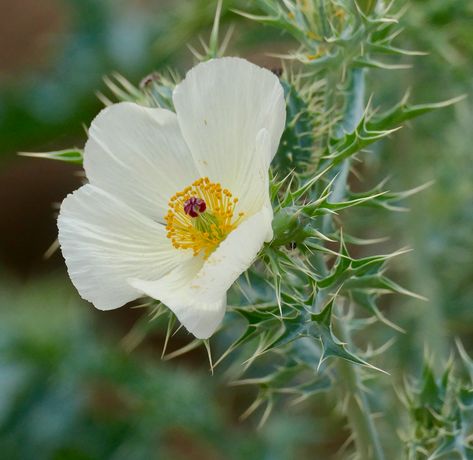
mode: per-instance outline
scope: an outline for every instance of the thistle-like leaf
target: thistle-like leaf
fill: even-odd
[[[456,103],[465,98],[462,96],[437,103],[417,105],[409,105],[406,97],[397,105],[388,111],[379,115],[369,114],[367,110],[356,127],[352,132],[345,133],[342,137],[332,137],[329,141],[328,146],[324,154],[324,164],[329,164],[336,165],[364,149],[383,138],[387,137],[402,127],[402,123],[406,121],[430,112],[434,110],[446,107]]]
[[[322,354],[319,363],[319,367],[327,359],[331,357],[336,357],[351,362],[351,363],[379,370],[351,352],[346,347],[334,334],[332,328],[332,313],[335,297],[331,299],[320,313],[311,315],[312,324],[311,325],[311,330],[312,336],[318,338],[322,345]]]
[[[81,165],[83,162],[83,150],[74,148],[64,150],[45,152],[20,152],[19,155],[27,157],[48,159],[55,160]]]

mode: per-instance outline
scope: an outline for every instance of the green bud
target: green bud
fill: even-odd
[[[273,240],[271,244],[273,246],[281,246],[293,243],[300,243],[310,234],[307,230],[306,227],[302,221],[303,215],[294,208],[283,208],[275,214],[272,225],[274,234]]]

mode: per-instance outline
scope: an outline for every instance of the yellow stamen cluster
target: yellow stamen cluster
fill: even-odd
[[[192,249],[195,256],[201,253],[207,258],[216,248],[238,225],[243,217],[243,213],[239,213],[234,219],[234,213],[238,198],[234,198],[229,190],[223,189],[220,184],[211,182],[208,178],[204,177],[196,181],[182,191],[175,194],[169,201],[169,210],[165,217],[166,223],[167,237],[171,239],[173,246],[177,249]],[[199,198],[205,202],[206,207],[205,211],[196,217],[192,217],[184,211],[186,202],[193,198]]]

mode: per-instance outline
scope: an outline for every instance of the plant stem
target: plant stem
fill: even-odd
[[[347,416],[355,441],[358,457],[363,460],[384,460],[384,455],[378,433],[373,422],[368,400],[363,390],[359,367],[341,359],[340,358],[338,366],[343,388],[347,396],[347,403],[346,408]],[[351,132],[355,129],[362,117],[364,109],[365,83],[365,73],[363,69],[356,68],[351,70],[347,99],[344,115],[336,134],[339,138],[346,132]],[[335,202],[343,199],[346,192],[347,184],[350,168],[349,160],[345,160],[340,166],[334,186],[334,191],[331,196],[331,201]],[[352,343],[349,329],[342,319],[336,326],[341,340],[351,348]],[[331,216],[326,216],[323,223],[324,232],[329,231],[331,224]]]
[[[358,366],[343,360],[339,360],[338,367],[342,382],[341,383],[345,390],[347,399],[346,404],[347,417],[354,437],[358,457],[363,460],[384,460],[384,455],[380,440],[375,426],[373,422],[368,400],[362,388],[362,384]],[[351,343],[350,333],[344,321],[339,321],[337,331],[341,340],[346,343]]]

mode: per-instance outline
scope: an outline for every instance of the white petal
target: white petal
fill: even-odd
[[[197,257],[186,263],[184,269],[179,267],[169,274],[156,282],[152,282],[140,279],[130,280],[130,284],[150,296],[161,301],[170,308],[185,327],[198,338],[207,338],[215,332],[223,317],[226,305],[226,292],[241,274],[250,267],[264,242],[271,234],[271,227],[272,211],[266,207],[245,221],[227,237],[202,265],[202,260]]]
[[[251,170],[247,171],[246,175],[243,175],[238,186],[239,192],[235,193],[239,200],[235,210],[235,214],[241,211],[245,213],[245,218],[252,215],[260,210],[264,206],[271,208],[269,192],[269,183],[268,166],[264,160],[264,156],[269,154],[270,150],[270,137],[267,129],[263,129],[259,131],[255,140],[254,152],[254,158]]]
[[[108,192],[133,208],[154,219],[162,221],[162,217],[167,211],[169,198],[174,194],[190,184],[199,177],[193,159],[183,138],[175,114],[167,110],[155,108],[146,108],[133,103],[119,103],[104,109],[93,121],[89,131],[89,139],[86,144],[84,154],[84,168],[90,183]]]
[[[267,171],[270,162],[276,152],[285,123],[285,104],[283,88],[274,74],[245,60],[237,58],[221,58],[199,64],[188,73],[184,81],[175,88],[173,98],[181,130],[202,175],[207,175],[212,181],[219,182],[241,200],[247,184],[253,180],[256,165],[258,170],[263,166]],[[255,148],[258,134],[263,129],[267,130],[269,137],[268,148],[263,150]],[[253,200],[259,198],[258,194],[253,196]]]
[[[148,280],[155,280],[163,276],[187,259],[192,258],[192,252],[175,250],[166,235],[164,226],[135,211],[106,192],[88,184],[82,187],[67,197],[62,203],[58,220],[59,240],[71,280],[83,298],[93,303],[96,308],[104,310],[116,308],[140,296],[141,292],[129,285],[127,280],[133,276]]]

